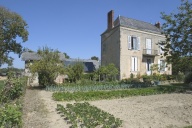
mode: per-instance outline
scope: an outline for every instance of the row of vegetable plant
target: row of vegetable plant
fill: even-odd
[[[121,126],[123,121],[118,118],[116,118],[112,115],[96,107],[91,105],[87,102],[83,102],[85,103],[81,103],[67,104],[65,108],[62,104],[57,104],[57,108],[56,109],[61,116],[64,117],[64,118],[67,122],[71,124],[71,128],[79,128],[77,127],[88,128],[96,127],[105,128],[117,128]]]
[[[59,101],[73,101],[71,100],[80,101],[97,100],[104,99],[108,99],[121,98],[125,97],[141,95],[143,96],[148,95],[152,95],[166,93],[178,92],[182,92],[186,90],[185,89],[181,87],[173,86],[157,86],[159,87],[142,88],[136,89],[120,90],[102,91],[98,91],[80,92],[54,92],[52,96],[54,100]]]
[[[26,78],[18,79],[14,79],[12,78],[5,81],[4,86],[0,91],[0,128],[21,128],[22,126],[22,101],[21,96],[24,94],[26,85]]]
[[[137,88],[143,88],[151,86],[152,85],[148,85],[150,84],[140,82],[140,83],[124,84],[115,84],[113,85],[109,84],[111,85],[106,84],[102,85],[88,85],[82,86],[84,85],[69,86],[71,85],[67,86],[61,86],[57,85],[56,87],[56,85],[46,86],[45,90],[48,91],[58,92],[59,90],[59,92],[63,91],[68,92],[86,91],[92,91],[107,90],[117,90],[122,89]]]

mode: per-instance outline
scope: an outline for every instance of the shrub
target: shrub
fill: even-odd
[[[4,108],[0,108],[0,127],[3,128],[20,128],[22,123],[21,124],[22,120],[22,118],[21,120],[22,115],[21,111],[19,107],[15,105],[5,105],[5,107]]]
[[[121,80],[121,82],[119,83],[124,84],[128,84],[135,83],[139,83],[141,81],[137,78],[130,78],[126,79]]]
[[[177,81],[182,82],[184,81],[185,76],[183,72],[179,72],[177,76],[176,77]]]
[[[188,74],[187,74],[184,80],[184,83],[188,83],[187,84],[191,82],[192,82],[192,72]]]
[[[2,90],[0,96],[0,102],[5,103],[11,100],[13,100],[20,97],[22,95],[24,88],[24,83],[21,82],[21,80],[15,79],[10,79],[6,81],[5,86]]]

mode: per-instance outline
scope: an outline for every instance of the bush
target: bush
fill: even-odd
[[[123,84],[127,84],[136,83],[140,83],[140,80],[137,78],[130,78],[126,79],[121,80],[121,82],[119,83]]]
[[[8,79],[5,84],[5,86],[2,90],[0,96],[0,102],[5,103],[11,100],[13,100],[20,97],[22,94],[24,90],[24,84],[20,81],[22,80],[14,79]]]
[[[185,76],[183,72],[179,72],[177,76],[176,77],[177,81],[182,82],[184,81]]]
[[[192,72],[188,74],[187,74],[184,80],[184,83],[188,83],[187,84],[191,82],[192,82]]]
[[[0,127],[3,128],[20,128],[22,123],[21,123],[22,121],[22,117],[21,119],[22,115],[21,110],[18,106],[14,105],[5,105],[5,107],[4,108],[0,108]]]

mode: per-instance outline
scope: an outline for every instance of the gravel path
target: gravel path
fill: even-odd
[[[90,101],[89,103],[98,107],[105,111],[110,113],[119,118],[123,120],[123,128],[177,128],[181,128],[185,126],[192,125],[192,94],[161,94],[163,95],[141,96],[131,97],[120,99],[106,100],[94,101]],[[52,100],[52,92],[48,92],[40,90],[31,90],[27,89],[26,94],[24,100],[24,106],[23,110],[24,114],[23,116],[24,128],[69,128],[69,126],[60,116],[55,110],[57,103],[65,105],[70,102],[57,102]],[[74,103],[73,101],[69,103]]]

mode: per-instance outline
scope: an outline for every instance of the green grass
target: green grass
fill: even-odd
[[[143,96],[147,95],[151,95],[167,93],[180,92],[184,92],[185,90],[186,89],[181,86],[157,86],[159,87],[142,88],[136,89],[120,90],[102,91],[98,91],[80,92],[72,92],[74,93],[66,92],[56,92],[52,95],[54,100],[59,101],[74,101],[72,100],[79,101],[98,100],[105,99],[111,99],[127,97],[133,96],[137,96],[141,95]]]

